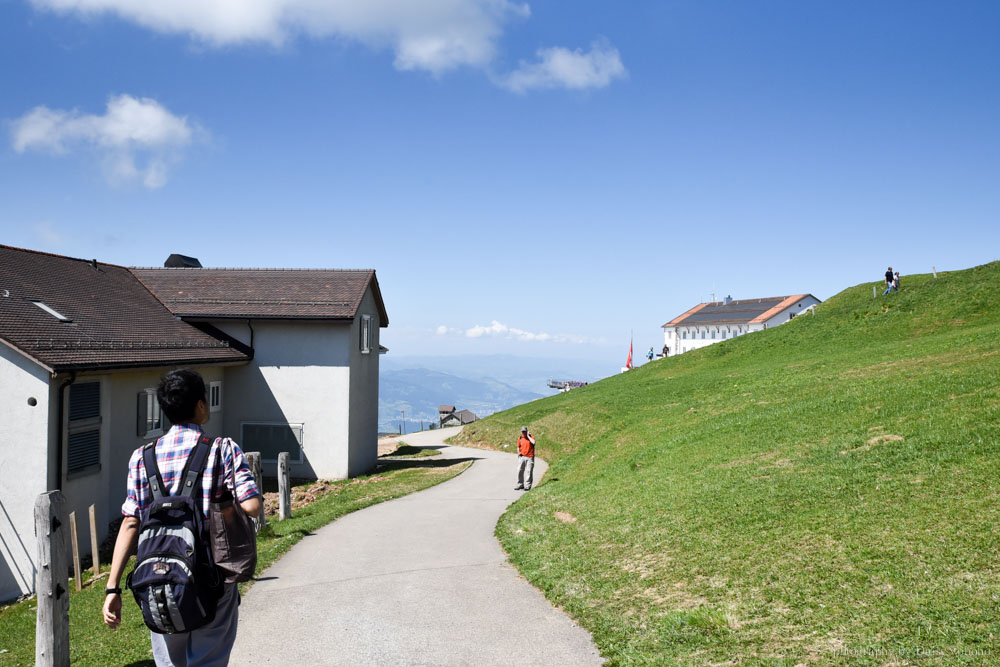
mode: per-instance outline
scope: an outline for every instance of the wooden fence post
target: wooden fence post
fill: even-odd
[[[260,452],[247,452],[246,457],[257,486],[260,491],[262,500],[264,491]],[[253,519],[257,533],[266,526],[266,515],[263,510],[258,518]]]
[[[95,505],[89,505],[89,513],[91,544],[92,556],[92,568],[94,576],[97,577],[100,575],[100,561],[96,513]]]
[[[73,573],[76,591],[82,590],[82,576],[80,564],[80,557],[76,516],[75,511],[69,514],[69,519],[71,542],[71,550]]]
[[[291,519],[289,472],[289,459],[290,457],[288,452],[281,452],[278,456],[278,476],[279,498],[279,520]]]
[[[36,665],[42,667],[61,667],[69,665],[69,592],[67,588],[68,580],[68,521],[65,496],[59,491],[52,491],[38,495],[34,507],[38,570],[36,576],[37,609],[36,624]]]

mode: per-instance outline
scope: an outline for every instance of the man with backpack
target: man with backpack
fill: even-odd
[[[239,595],[236,583],[226,583],[213,564],[208,522],[210,504],[231,495],[248,515],[258,517],[263,508],[260,494],[241,448],[229,438],[207,439],[199,427],[208,422],[210,414],[204,381],[197,372],[179,369],[164,376],[156,391],[161,410],[173,425],[160,439],[137,449],[130,458],[126,498],[121,510],[124,516],[114,549],[103,611],[104,622],[111,628],[118,628],[122,615],[121,578],[129,558],[139,550],[139,560],[128,581],[151,632],[152,651],[157,666],[227,665],[237,631]]]

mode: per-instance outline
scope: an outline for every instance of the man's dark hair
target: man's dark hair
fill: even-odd
[[[200,374],[194,371],[186,369],[171,371],[162,378],[157,389],[157,398],[162,411],[172,424],[178,424],[190,422],[194,418],[198,401],[206,399],[206,390],[204,381]]]

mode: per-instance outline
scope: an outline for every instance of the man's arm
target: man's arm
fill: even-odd
[[[121,525],[115,545],[107,588],[118,588],[127,562],[135,552],[137,546],[139,521],[135,517],[126,516]],[[103,618],[106,625],[113,629],[118,627],[121,621],[122,598],[120,594],[107,594],[105,598],[103,609]]]
[[[259,517],[262,511],[263,507],[260,495],[256,495],[240,503],[240,505],[246,514],[253,518]]]

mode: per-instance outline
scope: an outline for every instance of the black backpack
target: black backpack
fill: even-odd
[[[169,496],[156,462],[154,442],[143,447],[143,461],[153,500],[141,516],[136,563],[126,582],[141,609],[145,623],[154,633],[167,634],[192,631],[209,623],[214,619],[218,600],[223,591],[221,578],[215,568],[205,519],[201,509],[201,480],[211,445],[209,438],[202,436],[189,455],[182,474],[181,486],[177,495]]]

